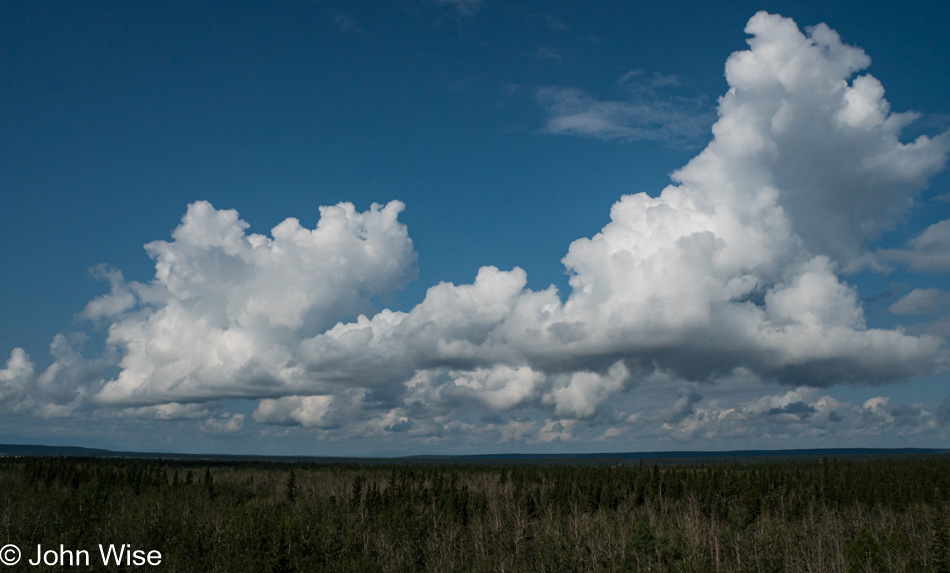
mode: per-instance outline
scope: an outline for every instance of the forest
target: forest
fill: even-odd
[[[950,457],[853,461],[823,458],[810,461],[592,465],[279,463],[84,458],[0,457],[0,544],[20,547],[24,559],[10,570],[62,571],[73,567],[27,563],[42,548],[85,550],[96,556],[84,570],[130,570],[125,566],[101,564],[96,554],[99,543],[161,553],[161,564],[140,568],[180,572],[282,572],[291,571],[376,572],[579,572],[592,571],[787,572],[950,572]]]

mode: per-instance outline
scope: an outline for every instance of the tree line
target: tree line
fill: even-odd
[[[900,460],[781,462],[659,465],[638,463],[600,466],[540,465],[381,465],[0,457],[0,542],[16,544],[27,555],[37,546],[94,549],[98,543],[128,544],[135,549],[160,550],[167,571],[459,571],[757,571],[950,572],[950,458],[936,457]]]

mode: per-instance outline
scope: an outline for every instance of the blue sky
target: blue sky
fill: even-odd
[[[947,337],[950,333],[950,180],[943,169],[950,148],[946,12],[941,4],[759,2],[655,4],[422,0],[358,3],[326,1],[280,3],[8,3],[0,20],[0,117],[1,263],[6,271],[0,285],[0,440],[149,450],[337,454],[642,450],[862,446],[946,446],[950,431]]]

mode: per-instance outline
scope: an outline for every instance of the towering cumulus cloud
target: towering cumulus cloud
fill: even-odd
[[[260,398],[252,419],[263,424],[300,425],[328,432],[358,425],[361,433],[406,432],[435,437],[460,425],[457,412],[480,411],[516,438],[528,423],[514,413],[534,410],[549,419],[532,434],[537,441],[569,434],[573,424],[596,418],[609,400],[646,380],[682,380],[712,384],[737,377],[811,388],[847,383],[884,383],[934,372],[945,360],[942,339],[868,327],[856,292],[838,274],[866,263],[868,242],[899,222],[929,178],[943,167],[950,145],[950,134],[902,143],[899,132],[915,115],[891,113],[879,80],[859,73],[871,63],[862,50],[846,45],[824,24],[802,32],[792,20],[759,12],[748,22],[749,50],[733,53],[725,64],[729,90],[720,100],[712,140],[658,195],[625,195],[611,208],[611,221],[596,236],[575,240],[562,261],[570,274],[570,291],[563,299],[555,288],[529,291],[523,269],[480,268],[472,285],[437,284],[410,312],[369,312],[371,297],[400,288],[414,276],[415,255],[405,227],[398,222],[399,202],[358,214],[348,203],[324,209],[318,228],[309,231],[290,218],[266,236],[250,234],[235,211],[218,211],[206,203],[193,203],[170,241],[148,244],[157,272],[150,284],[127,283],[112,272],[112,293],[89,303],[86,316],[109,322],[108,344],[119,358],[116,376],[78,383],[77,394],[89,407],[156,408],[228,398]],[[37,387],[34,365],[17,349],[0,375],[0,396],[22,396]],[[755,410],[797,419],[822,409],[800,402]],[[689,392],[667,423],[678,422],[694,411],[700,395]]]

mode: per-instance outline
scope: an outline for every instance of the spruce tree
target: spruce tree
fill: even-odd
[[[286,494],[289,501],[293,502],[297,499],[298,493],[297,482],[294,469],[291,468],[288,479],[286,489]]]

